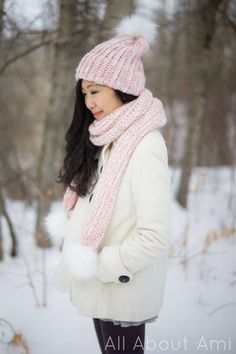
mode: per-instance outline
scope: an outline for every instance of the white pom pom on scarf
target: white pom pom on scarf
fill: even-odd
[[[62,255],[63,260],[67,264],[68,268],[75,278],[80,281],[87,280],[95,278],[98,270],[98,255],[96,250],[89,246],[83,246],[83,244],[71,242],[68,238],[64,244]]]
[[[68,219],[65,211],[61,203],[60,203],[47,214],[44,219],[44,228],[52,239],[57,242],[58,238],[60,238],[64,239],[65,236],[67,231],[68,225]]]

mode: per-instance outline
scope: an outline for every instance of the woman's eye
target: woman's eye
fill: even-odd
[[[92,95],[98,93],[98,91],[91,91],[91,93]],[[84,96],[88,95],[86,93],[82,92],[82,95]]]

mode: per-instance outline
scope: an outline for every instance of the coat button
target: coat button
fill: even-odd
[[[101,173],[103,169],[103,164],[100,168],[100,173]]]
[[[89,202],[91,202],[93,195],[92,193],[89,198]]]
[[[121,283],[125,283],[129,282],[130,278],[129,277],[125,275],[121,275],[119,278],[119,280]]]

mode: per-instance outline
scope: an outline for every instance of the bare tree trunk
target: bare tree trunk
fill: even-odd
[[[161,47],[160,53],[156,49],[155,56],[159,62],[162,58],[164,70],[158,70],[154,67],[153,73],[151,77],[153,81],[153,87],[156,87],[156,81],[164,91],[163,94],[166,100],[166,104],[168,109],[167,114],[169,122],[163,129],[168,148],[169,162],[173,166],[175,161],[174,159],[176,148],[176,140],[177,136],[176,131],[178,128],[175,111],[175,107],[176,93],[178,92],[174,83],[180,84],[178,80],[177,72],[178,64],[177,62],[178,56],[182,55],[184,51],[178,51],[182,46],[181,40],[183,41],[180,29],[176,26],[171,37],[171,40],[168,46],[168,33],[170,32],[170,28],[166,25],[161,32],[160,30],[160,35],[159,40]],[[165,12],[159,15],[160,23],[166,24],[168,20],[166,14],[166,8]],[[178,22],[182,21],[179,18],[179,10],[177,9],[176,20]],[[162,56],[159,56],[161,52]]]
[[[36,231],[35,236],[37,245],[43,247],[51,247],[51,242],[45,234],[43,230],[43,219],[48,210],[53,199],[60,199],[62,192],[58,186],[54,183],[63,160],[66,127],[72,115],[72,92],[75,85],[74,74],[76,66],[82,56],[94,40],[97,34],[94,23],[99,25],[98,12],[99,1],[92,2],[88,0],[86,1],[60,0],[60,16],[58,30],[53,47],[52,64],[51,95],[49,101],[48,111],[46,115],[42,146],[39,161],[38,175],[40,188],[40,193],[38,197],[38,203],[36,223]]]
[[[12,242],[11,250],[10,255],[13,257],[17,256],[17,251],[18,245],[16,236],[12,222],[6,208],[3,194],[2,193],[2,187],[0,184],[0,213],[5,219],[7,223],[9,230],[10,235]],[[0,235],[0,260],[4,259],[3,258],[3,250],[2,239],[2,235]],[[0,232],[1,234],[1,229]],[[2,252],[2,256],[1,254]]]
[[[3,21],[3,4],[4,6],[3,0],[0,0],[0,47],[1,49],[2,37]],[[0,221],[0,261],[2,261],[4,257],[3,252],[3,242],[2,231],[2,227],[1,218]],[[1,216],[1,211],[0,213],[0,218]]]
[[[114,36],[114,35],[111,34],[111,29],[116,25],[117,21],[120,17],[131,15],[134,10],[134,0],[129,0],[122,2],[122,6],[120,1],[115,0],[111,0],[106,2],[106,8],[104,17],[100,31],[98,32],[97,41],[99,43],[103,41],[107,40]]]
[[[205,110],[206,102],[204,92],[204,86],[202,86],[202,92],[200,96],[196,100],[196,106],[191,107],[189,111],[189,124],[187,133],[185,150],[183,158],[181,163],[182,167],[182,172],[177,196],[177,200],[182,206],[186,208],[187,204],[187,200],[190,180],[192,172],[192,168],[196,165],[198,156],[198,152],[197,150],[200,145],[201,141],[201,136],[206,109]]]
[[[232,84],[234,81],[235,73],[233,69],[234,65],[229,66],[228,62],[218,55],[219,51],[224,51],[220,47],[215,53],[214,57],[217,63],[214,70],[215,71],[211,81],[212,86],[209,101],[216,104],[209,104],[207,115],[208,119],[205,121],[202,140],[205,144],[201,144],[200,155],[200,165],[216,166],[221,165],[225,165],[229,166],[233,164],[233,153],[234,149],[232,149],[229,136],[231,135],[232,130],[229,125],[230,110],[231,104],[231,98],[235,90]]]
[[[3,26],[3,15],[4,11],[3,13],[4,9],[4,0],[0,0],[0,44],[2,40]]]
[[[203,125],[206,118],[207,106],[207,98],[210,74],[211,72],[211,46],[216,24],[215,21],[218,7],[223,0],[212,1],[208,0],[204,2],[199,2],[196,9],[199,14],[195,23],[193,23],[193,19],[189,19],[195,27],[191,27],[195,36],[191,36],[191,29],[190,31],[187,25],[187,39],[192,41],[196,37],[199,46],[194,53],[198,59],[196,63],[192,63],[193,75],[191,82],[192,86],[189,109],[189,123],[186,141],[184,154],[181,165],[182,165],[182,172],[177,197],[177,201],[185,208],[187,204],[188,188],[193,166],[195,166],[198,161],[202,134]],[[186,50],[192,50],[191,45],[189,45]],[[197,75],[194,79],[194,74]],[[189,55],[191,57],[190,52]]]
[[[0,218],[0,260],[1,262],[4,258],[3,243],[2,228],[2,223]]]
[[[58,32],[53,49],[54,50],[52,62],[52,78],[51,93],[48,110],[46,115],[41,153],[38,172],[39,183],[41,192],[38,197],[38,204],[35,236],[37,245],[41,247],[47,247],[51,246],[51,242],[44,233],[42,224],[44,215],[48,210],[53,196],[59,192],[54,183],[58,173],[61,164],[66,122],[66,112],[74,83],[73,78],[73,69],[75,65],[73,61],[73,41],[72,35],[76,30],[76,2],[72,0],[60,0],[60,15]],[[79,45],[77,40],[78,47]]]

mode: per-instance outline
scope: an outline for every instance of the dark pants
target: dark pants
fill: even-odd
[[[145,329],[145,324],[137,325],[139,326],[122,327],[119,325],[115,325],[111,322],[93,318],[94,325],[101,350],[102,354],[113,354],[117,353],[130,354],[144,354]]]

